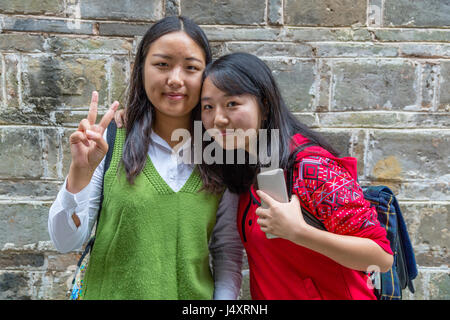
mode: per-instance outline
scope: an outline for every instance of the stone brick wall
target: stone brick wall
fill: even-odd
[[[413,242],[419,267],[416,295],[405,294],[405,299],[450,299],[449,243],[449,190],[450,32],[450,2],[446,0],[413,1],[409,0],[231,0],[225,1],[149,0],[0,0],[0,299],[63,299],[79,253],[58,254],[49,240],[47,229],[48,211],[67,172],[70,161],[68,137],[87,113],[91,90],[99,90],[102,113],[116,98],[122,102],[130,72],[130,66],[138,41],[151,23],[167,15],[183,14],[202,25],[212,43],[215,56],[236,51],[247,51],[258,55],[272,68],[290,107],[306,123],[327,135],[344,153],[359,158],[360,182],[386,184],[397,192]],[[241,298],[249,299],[247,263]]]

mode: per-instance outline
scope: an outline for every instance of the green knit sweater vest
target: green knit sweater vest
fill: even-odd
[[[214,283],[209,264],[209,254],[208,245],[211,233],[214,226],[220,197],[204,192],[198,192],[202,185],[198,170],[194,170],[182,189],[175,193],[157,172],[149,157],[143,170],[136,178],[133,186],[127,182],[125,171],[120,164],[125,137],[125,130],[118,128],[110,167],[104,177],[104,197],[94,245],[85,277],[83,299],[213,299]]]

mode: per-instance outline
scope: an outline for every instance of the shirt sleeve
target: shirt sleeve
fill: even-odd
[[[86,187],[79,192],[75,194],[69,192],[66,187],[67,181],[67,177],[49,211],[48,224],[48,229],[50,237],[55,247],[59,252],[64,253],[81,248],[83,244],[87,241],[91,233],[96,220],[100,203],[103,179],[104,158],[94,172],[90,182]],[[72,218],[75,212],[80,221],[80,226],[77,228]],[[103,136],[106,140],[106,129]]]
[[[215,285],[214,296],[214,300],[234,300],[238,298],[242,280],[242,275],[241,271],[243,256],[243,246],[237,228],[236,219],[239,196],[228,191],[228,188],[224,193],[219,205],[217,213],[216,224],[213,230],[209,247],[212,258]]]
[[[298,163],[294,169],[294,175],[295,179],[294,186],[303,206],[315,215],[324,225],[328,231],[338,234],[368,238],[374,241],[388,253],[392,254],[389,241],[386,236],[386,231],[381,227],[377,217],[376,209],[372,207],[369,201],[365,200],[362,189],[357,182],[351,176],[345,168],[340,165],[337,161],[329,159],[325,157],[305,157]]]

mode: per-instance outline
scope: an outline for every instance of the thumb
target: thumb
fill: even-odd
[[[292,203],[296,205],[300,205],[300,201],[299,197],[295,194],[293,194],[291,198],[291,203]]]

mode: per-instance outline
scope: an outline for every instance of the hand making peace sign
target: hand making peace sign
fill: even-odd
[[[98,94],[95,90],[92,94],[91,102],[87,118],[83,119],[80,123],[76,132],[72,133],[69,139],[72,157],[72,161],[69,176],[72,187],[76,185],[84,185],[88,177],[88,184],[95,170],[108,151],[108,147],[107,143],[103,137],[103,133],[113,118],[115,112],[119,106],[119,102],[115,101],[104,115],[98,124],[96,124],[98,101]],[[80,189],[78,188],[71,188],[74,189]],[[83,180],[82,184],[80,180]]]

